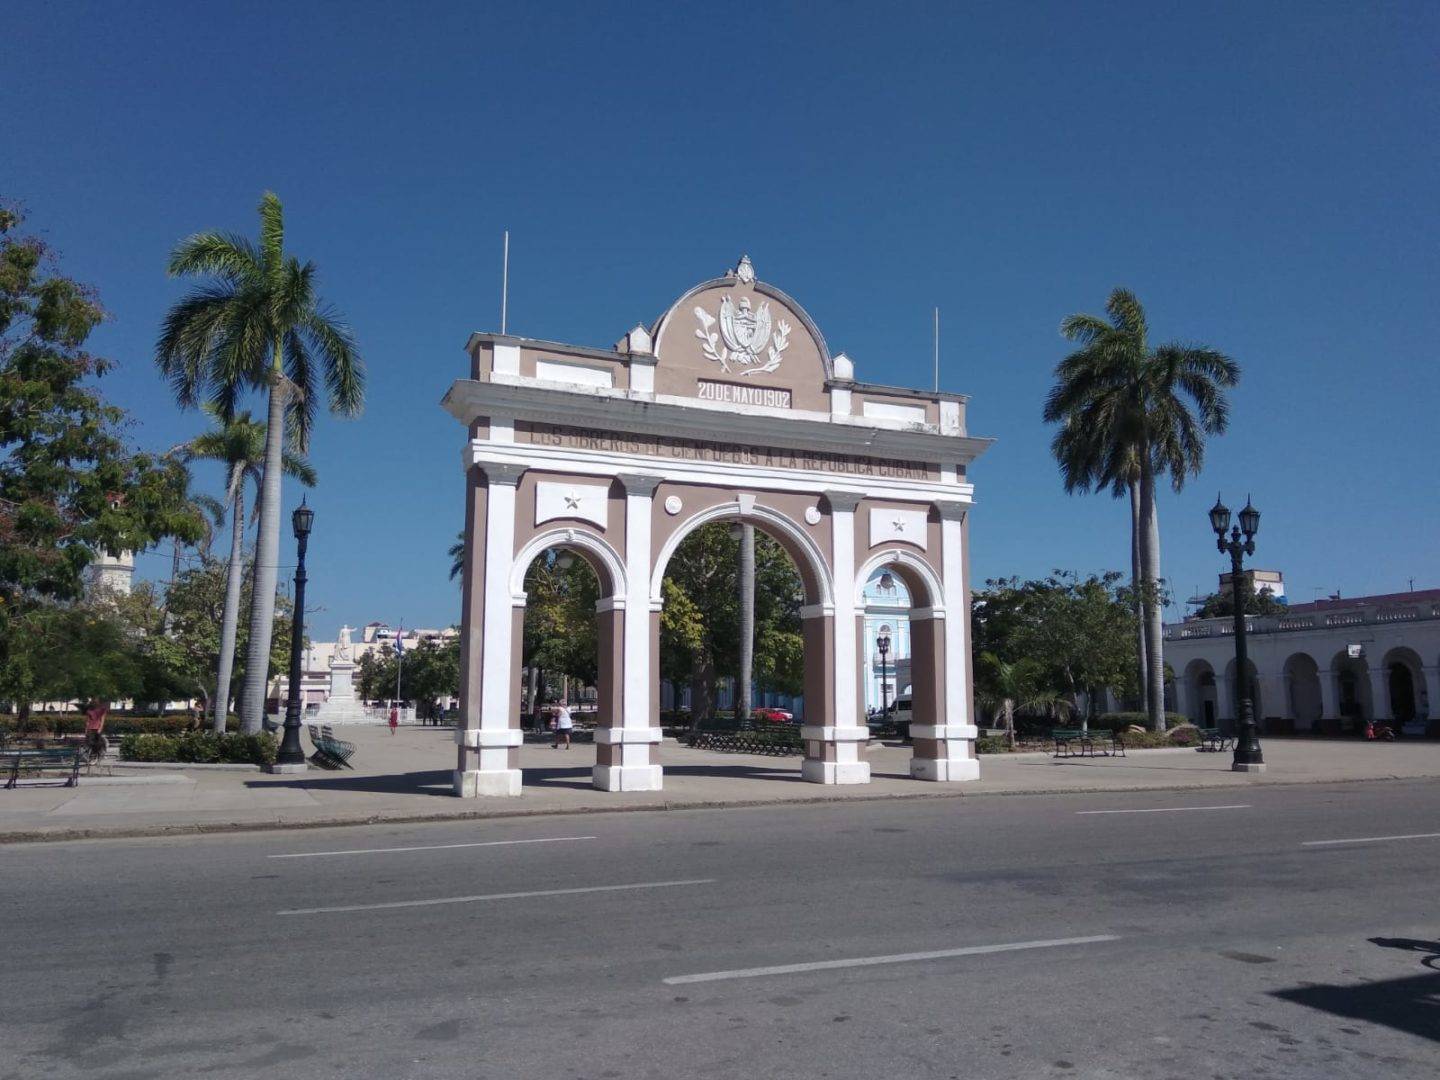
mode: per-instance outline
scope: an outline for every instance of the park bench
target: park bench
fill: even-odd
[[[773,730],[759,731],[738,729],[718,730],[702,730],[691,733],[688,744],[693,748],[713,750],[720,752],[750,753],[763,755],[782,756],[800,753],[803,749],[799,729],[795,727],[778,727]]]
[[[1199,745],[1197,749],[1201,751],[1220,752],[1228,748],[1233,749],[1235,745],[1234,737],[1224,734],[1217,728],[1203,728],[1198,728]]]
[[[1051,731],[1051,736],[1054,742],[1054,756],[1085,756],[1087,752],[1093,757],[1098,753],[1108,755],[1126,756],[1123,735],[1114,729],[1102,729],[1058,728]]]
[[[316,751],[309,760],[321,768],[336,770],[343,768],[353,768],[348,761],[355,751],[354,744],[335,737],[332,728],[328,725],[322,726],[308,725],[309,734]]]
[[[81,760],[81,750],[80,746],[71,746],[24,748],[17,746],[4,750],[4,757],[10,766],[9,775],[4,787],[8,789],[16,788],[21,772],[41,773],[48,771],[68,772],[64,787],[77,787]]]

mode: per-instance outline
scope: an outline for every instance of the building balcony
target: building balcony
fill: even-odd
[[[1246,618],[1246,633],[1250,635],[1322,630],[1363,626],[1378,626],[1440,619],[1440,602],[1362,605],[1337,611],[1319,612],[1301,612],[1272,616],[1252,616]],[[1226,616],[1219,618],[1190,620],[1165,626],[1165,639],[1175,641],[1234,635],[1234,618]]]

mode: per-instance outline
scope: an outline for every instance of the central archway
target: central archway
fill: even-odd
[[[652,670],[658,683],[663,584],[667,569],[684,542],[709,524],[748,524],[777,543],[793,563],[802,584],[804,602],[800,610],[803,647],[803,683],[804,713],[801,736],[804,752],[800,773],[802,779],[835,783],[860,783],[869,779],[869,767],[860,753],[869,731],[856,723],[837,724],[835,705],[835,584],[828,560],[816,540],[778,504],[795,503],[791,508],[803,515],[814,503],[768,492],[739,494],[732,498],[716,492],[708,496],[718,500],[680,520],[657,547],[650,586]],[[652,696],[652,725],[660,725],[660,694]]]

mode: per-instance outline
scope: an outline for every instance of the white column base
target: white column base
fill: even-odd
[[[485,796],[520,796],[522,792],[522,774],[520,769],[507,769],[497,770],[455,770],[454,775],[454,794],[459,797],[470,798]]]
[[[870,765],[868,761],[846,762],[830,762],[807,758],[802,763],[801,775],[803,780],[814,783],[827,784],[868,784],[870,780]]]
[[[1266,771],[1266,763],[1232,763],[1232,771],[1251,773],[1262,773]]]
[[[957,758],[937,759],[911,758],[910,771],[912,778],[925,781],[954,782],[970,781],[979,779],[979,764],[976,758]]]
[[[599,790],[612,791],[656,791],[663,790],[663,771],[660,765],[627,766],[601,765],[593,766],[593,786]]]

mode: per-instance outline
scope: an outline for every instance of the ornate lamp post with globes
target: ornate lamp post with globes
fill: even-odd
[[[309,536],[313,523],[314,513],[302,498],[302,504],[292,513],[292,524],[297,543],[298,556],[295,577],[295,589],[289,673],[289,681],[283,737],[276,761],[269,771],[279,773],[302,772],[307,769],[306,758],[300,739],[301,718],[302,646],[304,635],[304,611],[306,576],[305,559]]]
[[[886,625],[881,627],[876,640],[876,649],[879,655],[881,670],[882,718],[884,722],[889,723],[888,664],[888,657],[891,647],[890,627]]]
[[[1260,772],[1266,769],[1258,738],[1251,697],[1246,638],[1246,604],[1250,585],[1243,573],[1243,555],[1254,554],[1255,546],[1253,538],[1259,529],[1260,512],[1254,508],[1248,495],[1246,507],[1239,512],[1239,525],[1231,528],[1231,513],[1217,495],[1217,503],[1209,512],[1210,523],[1217,537],[1217,546],[1220,552],[1229,554],[1232,562],[1232,590],[1236,663],[1236,705],[1239,724],[1231,770],[1246,772]]]

